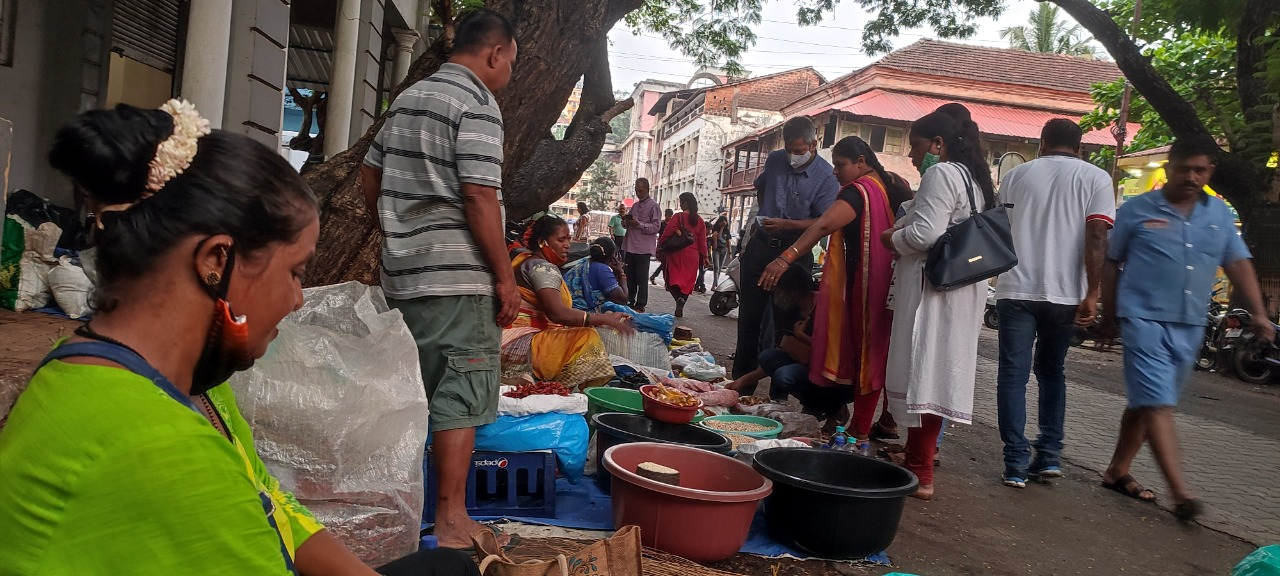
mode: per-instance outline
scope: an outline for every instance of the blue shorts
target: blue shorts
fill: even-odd
[[[1148,320],[1137,318],[1123,318],[1121,328],[1124,350],[1124,371],[1128,400],[1128,408],[1133,409],[1176,406],[1182,391],[1194,368],[1204,336],[1204,326]]]

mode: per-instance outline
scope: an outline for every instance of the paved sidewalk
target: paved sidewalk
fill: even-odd
[[[1207,505],[1199,523],[1261,546],[1280,541],[1280,443],[1213,420],[1177,413],[1176,424],[1184,455],[1184,469],[1192,489]],[[1101,473],[1109,463],[1114,448],[1125,400],[1123,396],[1098,390],[1073,382],[1068,372],[1068,384],[1064,458],[1081,467]],[[998,428],[996,401],[997,362],[979,356],[978,362],[974,412],[975,421]],[[1160,496],[1159,505],[1167,509],[1172,506],[1163,478],[1148,448],[1144,447],[1132,467],[1132,475]],[[1028,417],[1026,435],[1032,442],[1037,432],[1037,390],[1033,375],[1028,385]],[[998,482],[1002,460],[998,444],[991,453],[992,482]]]

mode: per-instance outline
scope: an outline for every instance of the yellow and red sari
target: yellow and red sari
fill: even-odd
[[[549,282],[542,278],[537,284],[520,279],[536,274],[549,274],[549,271],[534,271],[530,274],[521,274],[526,263],[536,267],[538,263],[528,262],[535,255],[525,250],[513,257],[512,265],[516,272],[518,288],[521,296],[521,304],[517,319],[503,330],[501,349],[503,376],[514,376],[531,372],[537,380],[556,380],[571,388],[582,388],[604,384],[616,375],[599,335],[594,328],[563,326],[550,321],[538,306],[537,285]],[[559,278],[559,289],[564,306],[572,309],[572,297],[567,285]]]
[[[832,234],[816,305],[810,378],[817,385],[858,385],[860,396],[883,389],[893,313],[886,306],[892,277],[893,255],[879,240],[881,233],[892,227],[894,220],[885,186],[874,172],[845,187],[841,194],[860,194],[863,207],[856,221],[857,237],[846,236],[847,227]],[[859,250],[856,268],[848,271],[847,250]]]

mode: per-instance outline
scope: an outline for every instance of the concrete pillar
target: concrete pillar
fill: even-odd
[[[289,42],[290,3],[280,0],[232,0],[232,31],[229,44],[225,104],[223,110],[223,128],[249,136],[274,150],[280,150],[284,92],[287,74],[287,46]]]
[[[349,147],[350,131],[356,87],[356,67],[361,27],[361,0],[340,0],[335,25],[335,44],[328,96],[326,130],[324,137],[324,156],[331,158]]]
[[[414,57],[414,48],[420,37],[417,31],[413,30],[394,28],[392,32],[394,36],[396,45],[393,68],[392,89],[397,86],[406,78]]]
[[[192,102],[213,128],[222,128],[228,73],[229,44],[232,28],[232,0],[191,0],[190,4],[186,44],[180,92],[182,97]]]

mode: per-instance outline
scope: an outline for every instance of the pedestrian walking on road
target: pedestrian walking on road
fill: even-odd
[[[682,211],[668,219],[667,225],[659,240],[659,249],[662,256],[662,261],[667,268],[668,281],[666,288],[676,302],[674,316],[683,318],[683,310],[689,296],[694,289],[699,270],[709,262],[706,223],[699,215],[697,198],[693,193],[686,192],[679,195],[679,204]]]
[[[1128,404],[1122,418],[1116,451],[1102,478],[1103,486],[1141,501],[1155,501],[1156,495],[1133,478],[1129,467],[1144,443],[1148,444],[1167,481],[1177,518],[1190,521],[1203,509],[1183,478],[1180,449],[1175,429],[1173,411],[1196,362],[1204,331],[1204,312],[1218,268],[1222,268],[1256,321],[1252,329],[1260,341],[1274,341],[1275,331],[1265,309],[1248,250],[1236,228],[1233,215],[1222,200],[1203,191],[1215,170],[1213,159],[1218,147],[1209,139],[1203,142],[1178,140],[1169,149],[1166,186],[1128,201],[1119,209],[1107,251],[1102,290],[1103,333],[1114,336],[1118,325],[1124,344],[1124,370]]]
[[[574,226],[573,242],[580,242],[585,243],[590,241],[589,235],[590,233],[590,210],[588,206],[585,202],[577,202],[577,208],[579,212],[579,216]]]
[[[1004,444],[1004,471],[1002,481],[1006,486],[1024,488],[1028,478],[1054,478],[1063,476],[1060,457],[1063,446],[1066,396],[1065,361],[1076,326],[1092,326],[1097,313],[1107,236],[1115,217],[1115,203],[1111,179],[1107,172],[1079,158],[1083,130],[1076,121],[1053,118],[1042,129],[1040,157],[1012,170],[1001,183],[1001,201],[1012,205],[1010,216],[1018,266],[1000,276],[996,289],[1000,350],[997,395],[1000,433]],[[1026,388],[1032,371],[1037,378],[1039,393],[1039,434],[1034,445],[1034,460],[1024,432],[1026,421]]]
[[[619,204],[617,208],[617,214],[613,215],[608,222],[609,232],[612,235],[615,245],[621,249],[627,229],[624,225],[624,221],[627,214],[627,209],[625,205]]]
[[[940,292],[924,278],[924,265],[930,250],[950,226],[969,220],[971,212],[968,190],[972,190],[979,211],[996,204],[990,171],[979,146],[978,127],[971,121],[958,121],[945,112],[934,112],[916,121],[909,132],[910,157],[922,174],[922,182],[905,216],[880,238],[899,255],[892,298],[894,314],[885,385],[892,414],[899,423],[908,427],[906,467],[919,477],[920,488],[913,496],[928,500],[934,495],[933,462],[943,418],[965,424],[971,424],[978,337],[987,294],[984,282]]]
[[[817,300],[812,339],[813,351],[808,378],[817,386],[852,389],[854,408],[850,429],[857,442],[868,442],[874,416],[883,390],[893,312],[887,307],[893,268],[893,252],[879,240],[881,234],[892,228],[894,221],[888,189],[908,187],[902,178],[886,172],[868,143],[852,135],[839,141],[832,150],[834,174],[843,187],[836,202],[764,271],[759,286],[770,291],[799,254],[806,253],[826,236],[831,237]]]
[[[777,347],[781,335],[809,310],[778,306],[778,293],[772,295],[758,285],[765,268],[798,239],[835,201],[840,189],[831,164],[817,155],[816,129],[808,117],[802,116],[786,121],[782,131],[784,149],[771,152],[754,184],[757,195],[758,214],[749,241],[745,244],[741,258],[739,293],[740,302],[737,341],[732,374],[735,379],[750,373],[758,367],[758,355],[762,350]],[[798,293],[812,291],[811,281],[812,253],[795,254],[793,265],[779,281],[777,292],[792,296],[781,300],[799,301]],[[742,394],[754,394],[754,385],[743,388]]]
[[[501,327],[514,321],[521,303],[505,241],[501,188],[503,124],[494,92],[508,85],[517,48],[511,23],[495,12],[481,9],[459,22],[450,61],[396,98],[361,167],[362,185],[370,214],[377,215],[385,236],[382,255],[382,287],[391,306],[399,310],[418,344],[423,380],[431,406],[430,428],[439,489],[435,533],[441,547],[464,548],[471,545],[471,535],[485,528],[466,514],[466,481],[470,468],[476,427],[495,421],[499,383]]]
[[[728,219],[725,215],[720,215],[712,227],[711,250],[711,266],[713,273],[713,280],[712,284],[713,290],[719,283],[719,277],[726,263],[729,250],[729,245],[732,239]]]
[[[666,282],[666,264],[659,258],[659,266],[650,274],[649,279],[650,284],[656,285],[656,278],[661,275],[664,277],[664,285]],[[660,224],[658,234],[660,238],[664,232],[668,224],[672,218],[675,212],[671,209],[665,209],[664,218]]]
[[[633,205],[623,221],[627,232],[622,246],[628,287],[629,306],[637,312],[643,313],[647,305],[648,297],[648,286],[643,280],[648,277],[651,259],[656,252],[659,231],[662,219],[662,212],[656,201],[650,195],[650,182],[645,178],[638,178],[635,184],[635,191],[638,201]]]

